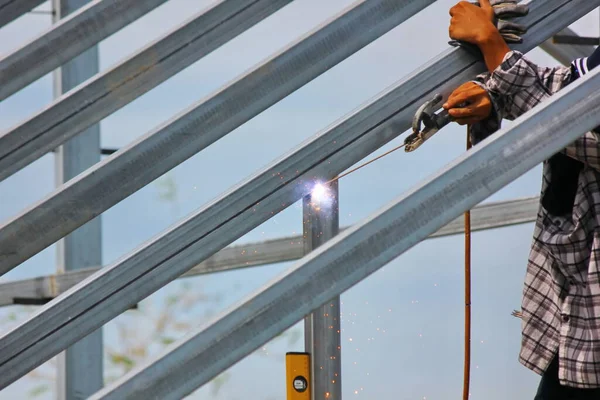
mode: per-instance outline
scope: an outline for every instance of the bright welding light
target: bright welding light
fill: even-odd
[[[313,208],[318,210],[329,209],[333,203],[333,196],[331,192],[327,186],[321,183],[317,182],[313,188],[311,192],[311,201]]]
[[[314,202],[316,202],[320,203],[328,197],[328,192],[327,188],[323,185],[319,183],[317,183],[314,187],[311,194],[311,197]]]

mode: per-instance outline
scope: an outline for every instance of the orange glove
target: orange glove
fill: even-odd
[[[443,106],[450,116],[454,118],[455,122],[461,125],[470,125],[485,119],[490,116],[492,109],[492,104],[489,96],[485,89],[472,82],[467,82],[455,90],[450,96],[448,100]]]

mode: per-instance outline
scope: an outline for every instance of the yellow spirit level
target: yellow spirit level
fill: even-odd
[[[310,400],[310,357],[309,353],[293,352],[288,352],[286,355],[286,378],[287,400]]]

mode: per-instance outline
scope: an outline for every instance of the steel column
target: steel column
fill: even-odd
[[[571,143],[587,131],[600,124],[600,69],[596,69],[515,121],[511,128],[500,131],[373,215],[364,222],[340,234],[302,259],[282,276],[249,296],[234,309],[224,312],[211,323],[195,329],[159,356],[132,371],[118,381],[92,396],[92,400],[133,398],[148,399],[176,399],[201,386],[301,319],[312,310],[366,278],[449,222]]]
[[[103,337],[101,328],[72,345],[57,357],[57,400],[77,400],[86,398],[103,387]],[[57,255],[57,270],[61,273],[102,265],[101,226],[100,215],[70,234],[58,242]],[[57,185],[61,185],[100,161],[100,126],[96,124],[86,129],[79,135],[68,141],[57,150],[55,161]],[[93,46],[66,63],[58,70],[54,72],[54,95],[58,97],[98,72],[99,66],[99,52],[97,46]],[[89,2],[89,0],[52,0],[55,22],[75,11]]]
[[[273,163],[178,224],[113,265],[105,267],[78,288],[48,304],[27,321],[0,338],[0,388],[46,360],[86,334],[99,327],[169,282],[176,278],[309,193],[315,177],[329,179],[340,173],[399,135],[410,126],[417,107],[430,97],[435,90],[448,94],[456,87],[485,68],[460,48],[452,48],[330,128],[316,135],[286,158]],[[600,0],[570,0],[557,9],[555,0],[537,0],[531,3],[532,17],[527,21],[532,24],[525,42],[517,48],[526,52],[600,4]]]
[[[310,354],[311,366],[311,400],[340,400],[342,396],[341,355],[340,297],[336,296],[314,310],[304,319],[305,351]],[[315,196],[310,195],[303,198],[303,223],[304,253],[308,254],[335,236],[339,233],[339,224],[338,181],[323,187],[326,192]]]
[[[114,67],[94,77],[69,94],[64,96],[28,119],[0,135],[0,181],[24,167],[55,148],[87,127],[99,121],[160,84],[286,5],[293,0],[220,0],[183,23],[176,29],[166,34],[150,45],[132,55]]]
[[[84,51],[142,16],[168,0],[94,0],[85,2],[87,5],[55,25],[50,30],[43,32],[32,41],[22,46],[12,53],[0,59],[0,102],[6,98]]]

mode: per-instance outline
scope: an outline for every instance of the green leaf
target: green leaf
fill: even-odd
[[[160,342],[165,345],[169,345],[175,341],[175,339],[170,337],[161,337]]]
[[[123,365],[128,369],[132,369],[135,364],[135,362],[129,357],[125,355],[121,354],[111,354],[110,357],[110,361],[115,364],[122,365]]]
[[[33,388],[29,391],[29,393],[31,397],[35,397],[39,396],[43,394],[49,390],[49,386],[45,384],[41,385],[39,385]]]

